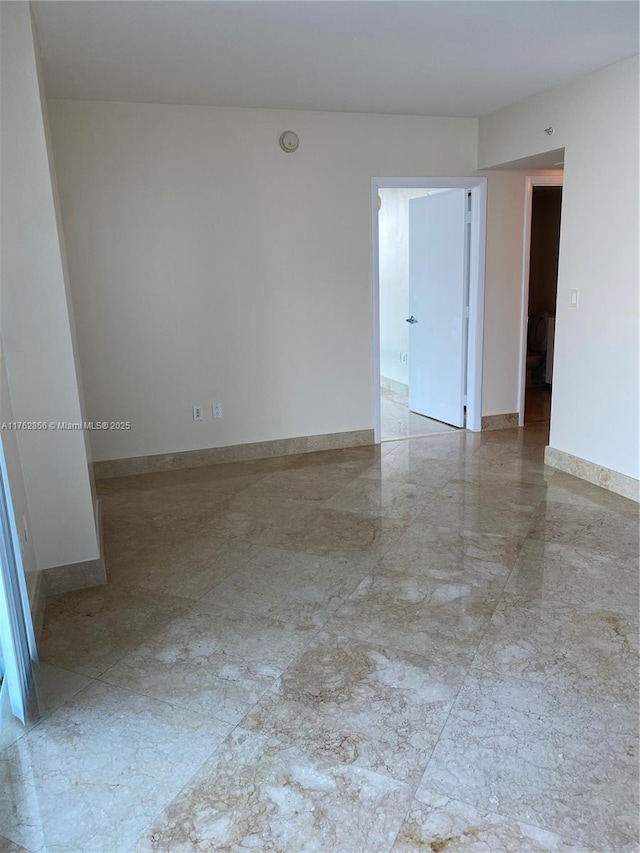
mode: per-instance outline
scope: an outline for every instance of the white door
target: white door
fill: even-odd
[[[455,189],[409,200],[409,304],[410,308],[409,359],[409,407],[411,411],[458,427],[464,426],[464,397],[466,342],[466,233],[467,189]]]

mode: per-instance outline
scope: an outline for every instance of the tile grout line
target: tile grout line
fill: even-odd
[[[451,702],[451,706],[448,712],[426,763],[421,777],[414,789],[412,799],[412,803],[415,799],[415,795],[423,780],[428,770],[436,749],[441,740],[442,736],[457,702],[471,672],[471,668],[497,607],[497,603],[491,615],[487,620],[486,626],[481,635],[473,658],[469,664],[457,690]],[[514,566],[506,577],[501,593],[497,598],[498,602],[510,577],[515,568],[515,564],[517,560],[517,555],[514,559]],[[392,845],[392,849],[396,842],[402,826],[406,820],[411,808],[410,804]]]

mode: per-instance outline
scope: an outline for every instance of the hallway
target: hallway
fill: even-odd
[[[436,851],[633,851],[637,837],[637,738],[638,504],[542,465],[547,429],[537,426],[478,434],[461,431],[367,447],[98,481],[110,584],[49,600],[41,645],[44,715],[31,730],[5,732],[0,768],[0,851],[98,853],[268,850],[328,853]]]

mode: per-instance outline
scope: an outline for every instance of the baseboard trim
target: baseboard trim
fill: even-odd
[[[354,431],[308,436],[190,451],[98,461],[93,463],[95,480],[132,475],[190,468],[229,462],[248,461],[274,457],[370,445],[374,444],[374,430],[360,430]]]
[[[100,502],[98,499],[95,503],[95,515],[99,552],[99,557],[94,560],[86,561],[44,569],[40,574],[46,598],[64,594],[69,592],[103,585],[107,583],[107,577],[102,540],[102,524]]]
[[[627,475],[622,474],[597,464],[552,447],[548,445],[545,449],[545,464],[635,501],[640,503],[640,481]]]
[[[519,418],[518,413],[507,413],[488,416],[482,416],[481,421],[481,431],[506,429],[513,428],[517,428],[519,424]]]
[[[107,578],[104,557],[98,559],[44,569],[42,573],[47,597],[51,597],[64,594],[73,591],[107,584]]]
[[[392,379],[382,376],[380,378],[380,386],[397,394],[408,396],[409,385]]]

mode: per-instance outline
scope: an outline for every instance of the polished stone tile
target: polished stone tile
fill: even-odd
[[[514,570],[505,588],[505,592],[512,593],[520,601],[538,600],[544,602],[563,601],[581,607],[596,607],[603,610],[637,615],[640,586],[640,581],[637,562],[586,548],[532,539],[528,539],[523,545]]]
[[[196,600],[214,588],[230,574],[244,565],[262,549],[262,545],[253,543],[221,544],[211,538],[202,537],[185,539],[161,545],[141,547],[108,558],[108,583],[120,586],[133,586]]]
[[[590,848],[571,842],[552,832],[481,809],[447,796],[421,788],[419,792],[420,799],[414,799],[392,849],[393,853],[413,853],[422,849],[434,853],[454,853],[461,850],[470,853],[602,853],[602,849]]]
[[[524,678],[538,684],[573,690],[604,699],[610,699],[637,707],[638,701],[638,619],[637,612],[627,615],[594,607],[579,607],[574,602],[554,599],[539,599],[521,600],[510,592],[502,597],[478,650],[473,667]]]
[[[389,411],[383,411],[381,417],[381,441],[388,441],[419,436],[435,434],[451,432],[454,428],[443,423],[416,414],[400,407],[395,406]]]
[[[352,466],[348,467],[337,463],[318,464],[274,472],[266,475],[243,492],[243,497],[266,498],[270,500],[291,499],[317,503],[328,499],[358,476],[359,471]]]
[[[393,519],[325,509],[319,509],[299,520],[294,519],[287,527],[272,531],[272,545],[282,549],[335,557],[342,557],[354,560],[360,559],[368,565],[372,556],[380,557],[407,528],[407,523]]]
[[[419,453],[414,453],[408,448],[402,446],[385,456],[374,465],[363,472],[363,478],[378,480],[385,483],[397,483],[417,485],[436,491],[443,487],[447,482],[459,473],[461,461],[451,458],[436,458],[424,457]]]
[[[260,850],[382,853],[391,849],[442,851],[635,851],[636,823],[638,700],[634,650],[638,600],[637,505],[542,464],[548,432],[537,427],[472,434],[461,431],[405,441],[160,472],[97,483],[103,506],[109,586],[49,601],[42,654],[55,683],[46,715],[5,750],[17,770],[9,788],[21,814],[3,798],[10,824],[0,818],[0,833],[32,850],[125,853],[141,837],[138,850]],[[238,722],[244,722],[216,753],[215,744]],[[33,762],[24,748],[37,744]]]
[[[581,695],[521,680],[484,673],[468,676],[441,735],[416,795],[419,800],[435,793],[467,802],[479,809],[498,812],[504,816],[555,832],[573,841],[579,849],[631,851],[638,833],[637,707],[629,708],[613,701],[599,702]]]
[[[506,429],[498,431],[492,430],[475,434],[479,437],[482,448],[488,445],[497,445],[503,447],[521,447],[526,448],[527,446],[536,445],[544,447],[548,444],[549,436],[549,424],[538,424],[534,423],[524,428],[518,428]]]
[[[197,505],[183,507],[174,511],[154,512],[132,510],[111,515],[107,513],[103,515],[103,538],[107,571],[110,562],[119,557],[129,555],[144,548],[168,547],[172,545],[205,535],[212,520],[222,514],[222,509],[204,508]]]
[[[51,664],[89,676],[97,676],[192,604],[189,599],[131,587],[124,588],[108,585],[70,593],[47,601],[44,626],[39,646],[40,658]]]
[[[453,462],[462,461],[475,453],[481,445],[481,436],[476,433],[467,432],[460,430],[454,430],[446,434],[428,436],[395,443],[395,452],[399,457],[403,457],[415,463],[421,460],[440,460]]]
[[[405,385],[401,390],[399,386],[392,388],[380,387],[381,428],[382,441],[386,441],[411,436],[418,436],[453,432],[457,429],[450,425],[416,413],[409,409],[408,386]]]
[[[533,460],[515,453],[511,455],[504,455],[500,458],[480,458],[477,453],[464,462],[455,478],[471,483],[486,485],[490,483],[503,484],[525,484],[544,487],[551,481],[554,475],[554,470],[545,466],[542,460]]]
[[[231,480],[221,480],[220,483],[176,483],[159,488],[134,491],[130,490],[105,495],[101,499],[103,519],[116,527],[119,517],[133,511],[150,516],[171,516],[192,510],[201,511],[224,506],[233,493],[221,488],[235,482]],[[241,481],[243,491],[254,478],[236,478]]]
[[[290,467],[301,468],[311,468],[321,466],[338,466],[343,469],[352,471],[358,474],[373,464],[388,452],[387,445],[370,445],[334,450],[328,450],[302,454],[294,458]]]
[[[189,784],[155,821],[136,846],[136,853],[229,850],[266,850],[310,853],[383,851],[390,849],[411,800],[411,789],[402,783],[357,767],[329,763],[309,756],[295,747],[237,728]]]
[[[268,691],[241,723],[244,728],[270,735],[330,762],[340,762],[373,770],[414,785],[419,782],[465,673],[464,668],[444,661],[351,640],[324,633],[314,640],[284,672],[272,690]]]
[[[35,668],[36,684],[36,711],[37,715],[27,721],[24,726],[17,718],[9,715],[3,719],[0,728],[0,750],[19,739],[74,695],[92,683],[91,679],[73,672],[58,668],[41,661]]]
[[[624,557],[638,562],[639,548],[639,528],[637,520],[603,508],[547,501],[540,508],[529,535],[533,539],[554,542],[561,544],[574,545]]]
[[[250,462],[241,464],[228,463],[182,470],[161,472],[147,475],[150,479],[150,487],[162,491],[166,488],[171,489],[178,488],[183,489],[182,494],[186,494],[186,489],[191,489],[195,495],[201,496],[232,495],[237,494],[260,481],[265,475],[264,471],[260,470],[258,465]]]
[[[0,853],[32,853],[20,845],[16,844],[8,839],[0,835]]]
[[[199,529],[199,535],[209,537],[219,543],[238,545],[247,543],[279,546],[281,539],[289,533],[295,534],[298,530],[304,527],[316,509],[308,502],[245,497],[241,493],[231,499],[224,509],[211,516]]]
[[[207,468],[163,472],[121,479],[134,481],[134,483],[123,482],[122,487],[117,489],[111,485],[106,491],[98,486],[103,515],[108,519],[114,518],[134,512],[150,517],[176,514],[188,511],[209,510],[224,506],[228,499],[258,483],[264,475],[238,475],[234,477],[205,475]],[[113,484],[108,480],[104,483]]]
[[[506,465],[507,469],[514,464],[530,463],[539,466],[544,464],[545,445],[501,440],[500,442],[488,442],[484,440],[472,459],[477,463],[486,463],[499,466]]]
[[[439,494],[443,497],[452,498],[461,501],[473,501],[490,505],[510,506],[537,507],[548,497],[549,484],[535,485],[527,483],[509,482],[471,482],[454,478],[443,487]]]
[[[362,477],[355,480],[321,505],[324,509],[366,514],[374,516],[381,516],[405,522],[412,522],[422,510],[424,506],[435,499],[438,491],[417,485],[379,480],[366,477]]]
[[[45,851],[89,851],[95,853],[127,851],[168,801],[175,796],[229,732],[229,726],[119,689],[96,683],[81,692],[25,736],[0,754],[0,825],[4,834],[34,853]]]
[[[374,644],[382,641],[389,647],[422,655],[429,658],[441,657],[460,665],[469,665],[497,603],[497,595],[489,589],[472,585],[467,582],[443,582],[420,576],[406,576],[376,572],[375,576],[366,577],[356,590],[325,625],[327,631]]]
[[[144,548],[166,548],[196,539],[208,539],[213,543],[228,545],[269,544],[271,534],[274,529],[283,530],[298,523],[312,511],[313,505],[308,502],[245,497],[244,491],[234,495],[218,495],[211,501],[199,500],[183,500],[170,507],[164,503],[149,510],[142,507],[104,517],[105,550],[107,565],[122,556],[128,556]]]
[[[469,583],[474,586],[489,586],[501,591],[515,563],[520,547],[520,539],[429,525],[418,521],[410,526],[406,532],[394,543],[377,565],[376,570],[384,574],[392,573],[423,576],[443,582]]]
[[[280,620],[310,627],[320,627],[355,588],[367,572],[361,563],[354,564],[345,558],[330,558],[296,552],[273,549],[266,549],[229,577],[201,600],[200,605],[203,609],[209,605],[227,607],[248,613],[274,617]]]
[[[313,635],[314,629],[288,624],[266,617],[221,609],[209,603],[202,602],[172,622],[164,629],[132,651],[102,676],[104,681],[159,699],[163,699],[183,708],[232,723],[237,723],[288,665],[292,662]]]
[[[547,488],[547,500],[559,503],[566,503],[578,505],[584,505],[594,508],[599,507],[603,509],[619,513],[637,520],[640,514],[640,509],[638,503],[613,492],[566,473],[556,470]]]
[[[437,500],[425,506],[417,519],[421,524],[454,527],[461,530],[474,531],[508,537],[524,539],[535,521],[535,513],[540,501],[524,496],[516,501],[502,500],[488,501],[464,490],[446,494],[442,490],[437,496]]]

